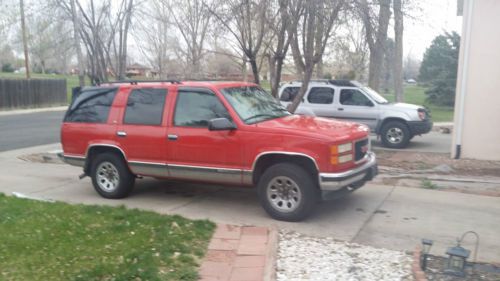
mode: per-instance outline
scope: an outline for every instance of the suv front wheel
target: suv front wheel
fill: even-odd
[[[402,122],[398,121],[390,121],[384,124],[380,132],[382,142],[385,147],[392,148],[403,148],[407,146],[411,138],[409,129],[408,129],[407,125]]]
[[[318,200],[318,190],[310,174],[300,167],[294,164],[284,163],[280,163],[272,166],[265,171],[258,183],[258,190],[259,198],[263,207],[270,216],[277,220],[290,221],[299,221],[307,217],[313,210]]]
[[[129,170],[122,158],[113,153],[104,153],[98,155],[93,159],[91,167],[91,176],[93,185],[95,189],[102,197],[110,199],[116,199],[123,198],[129,195],[133,188],[135,181],[135,177]]]

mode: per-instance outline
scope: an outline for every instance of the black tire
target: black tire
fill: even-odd
[[[103,153],[98,155],[92,160],[91,167],[91,176],[93,185],[95,189],[102,197],[110,199],[118,199],[126,197],[131,193],[135,182],[135,177],[129,170],[127,166],[121,157],[113,153]]]
[[[268,214],[275,219],[285,221],[301,221],[311,214],[319,198],[319,190],[312,177],[306,170],[294,164],[284,163],[279,163],[268,168],[260,178],[258,184],[258,193],[261,204]],[[272,196],[277,199],[272,201]],[[279,204],[280,200],[282,202],[280,208]],[[279,184],[280,180],[283,183]],[[285,188],[289,191],[284,190]]]
[[[403,148],[407,146],[411,138],[411,134],[406,124],[402,122],[398,121],[390,121],[383,125],[381,132],[381,139],[384,146],[390,148]]]

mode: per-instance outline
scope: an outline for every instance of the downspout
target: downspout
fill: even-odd
[[[460,95],[458,115],[458,122],[457,127],[455,130],[456,133],[455,138],[455,155],[454,159],[460,159],[461,153],[461,148],[463,132],[464,115],[465,99],[467,83],[467,77],[469,60],[470,38],[471,29],[472,21],[472,13],[474,0],[466,0],[468,5],[467,7],[466,28],[464,40],[465,44],[464,49],[464,56],[461,74]]]

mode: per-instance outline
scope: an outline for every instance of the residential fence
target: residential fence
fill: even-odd
[[[6,79],[0,78],[0,110],[20,108],[35,108],[67,104],[67,98],[66,79]]]

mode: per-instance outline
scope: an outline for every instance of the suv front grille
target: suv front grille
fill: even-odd
[[[355,160],[356,162],[362,160],[368,151],[369,150],[369,146],[368,139],[363,139],[356,142],[355,143]]]

